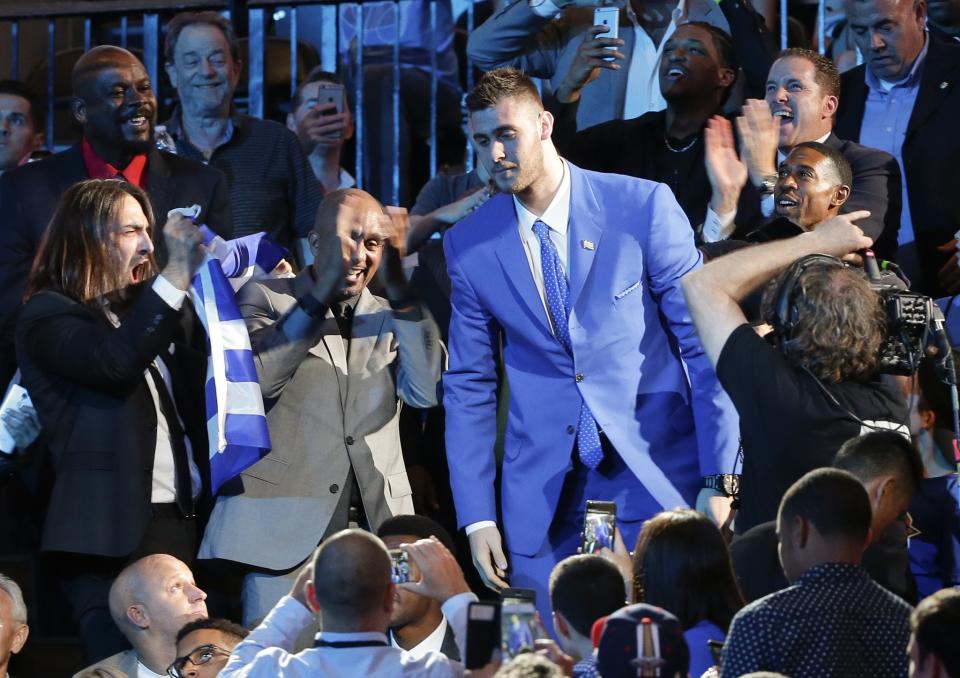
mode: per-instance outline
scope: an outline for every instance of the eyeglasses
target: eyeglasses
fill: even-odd
[[[167,669],[167,675],[173,678],[184,678],[181,672],[188,662],[195,666],[199,666],[209,663],[216,655],[229,655],[231,652],[213,644],[206,644],[197,647],[187,655],[176,659]]]

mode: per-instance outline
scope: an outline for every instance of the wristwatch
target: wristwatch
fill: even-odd
[[[778,179],[778,174],[775,173],[763,176],[761,180],[760,191],[761,195],[768,195],[773,193]]]
[[[729,498],[739,494],[741,476],[738,474],[716,474],[703,477],[703,486],[708,489],[719,491]]]

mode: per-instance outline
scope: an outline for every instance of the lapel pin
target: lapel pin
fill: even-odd
[[[941,90],[942,89],[946,89],[949,85],[950,84],[946,81],[942,81],[939,86]]]
[[[581,246],[583,249],[592,251],[595,250],[595,242],[588,240],[581,240]]]

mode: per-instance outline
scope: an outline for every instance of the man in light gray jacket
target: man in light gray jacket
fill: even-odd
[[[412,494],[401,454],[398,424],[399,398],[418,409],[436,406],[442,347],[435,323],[411,293],[399,262],[408,222],[404,211],[382,207],[372,196],[358,189],[342,189],[326,195],[307,240],[315,262],[293,278],[253,281],[240,290],[238,301],[250,334],[271,435],[272,451],[220,491],[198,557],[224,559],[251,566],[243,586],[244,626],[254,626],[289,589],[299,569],[324,537],[355,524],[374,530],[389,516],[413,512]],[[378,273],[387,298],[375,297],[366,287]]]

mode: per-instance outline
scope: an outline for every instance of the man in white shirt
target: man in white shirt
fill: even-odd
[[[431,650],[440,652],[455,661],[460,661],[461,657],[451,628],[443,614],[439,601],[398,587],[396,592],[394,609],[390,621],[389,639],[392,646],[402,649],[415,658],[420,658]],[[383,540],[388,549],[397,549],[402,544],[415,542],[420,539],[435,538],[450,551],[454,553],[455,547],[449,533],[437,522],[425,516],[409,514],[395,516],[385,521],[377,531],[377,535]],[[412,565],[411,579],[418,580],[419,574]]]
[[[197,587],[190,569],[178,559],[160,553],[142,558],[125,568],[118,576],[111,587],[109,598],[110,611],[115,623],[134,648],[114,655],[78,673],[76,678],[96,669],[103,669],[120,678],[161,678],[167,675],[167,668],[176,658],[176,638],[180,629],[188,622],[207,617],[206,593]]]
[[[397,585],[391,582],[392,561],[385,545],[376,537],[361,530],[343,530],[324,541],[317,550],[312,568],[303,568],[289,595],[283,597],[258,627],[235,648],[226,666],[220,673],[221,678],[293,678],[301,676],[372,676],[387,678],[394,676],[443,677],[464,675],[464,666],[431,649],[418,658],[390,645],[386,634],[398,587],[444,602],[442,608],[463,651],[466,635],[466,614],[469,603],[475,600],[453,555],[434,538],[402,546],[421,576],[420,581]],[[290,651],[300,632],[313,622],[315,613],[319,615],[322,631],[317,636],[314,647],[295,654]]]
[[[731,27],[718,4],[705,0],[632,0],[620,11],[619,40],[608,38],[593,39],[593,10],[595,6],[615,4],[604,0],[517,0],[493,15],[470,35],[467,48],[469,57],[483,70],[506,66],[518,68],[530,76],[549,79],[553,90],[572,85],[570,78],[579,79],[578,86],[593,81],[583,90],[584,101],[577,113],[578,130],[613,119],[637,117],[649,111],[663,110],[666,104],[660,92],[657,69],[664,45],[677,26],[688,21],[701,21],[714,25],[728,33]],[[600,64],[581,53],[580,44],[591,39],[599,45],[619,48],[609,53],[610,60]]]

